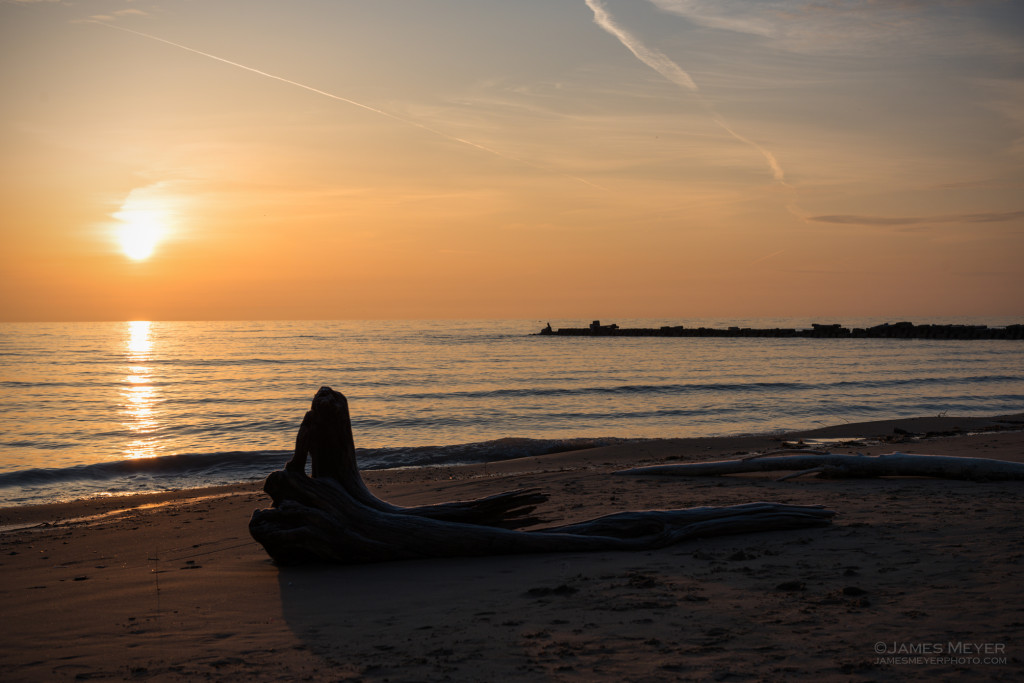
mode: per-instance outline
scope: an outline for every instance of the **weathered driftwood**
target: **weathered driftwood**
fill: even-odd
[[[294,455],[285,467],[285,472],[303,474],[308,457],[311,461],[312,478],[336,481],[354,501],[377,511],[413,515],[448,521],[513,528],[535,524],[541,520],[529,515],[539,503],[546,501],[548,496],[533,489],[522,489],[501,493],[482,499],[416,507],[401,507],[390,504],[376,497],[368,490],[359,472],[347,401],[343,395],[327,387],[321,387],[313,399],[310,411],[306,413],[297,434]],[[268,478],[265,491],[272,496],[275,505],[282,499]]]
[[[826,478],[863,478],[891,476],[927,477],[977,481],[1024,480],[1024,464],[990,459],[963,457],[894,453],[875,456],[839,454],[816,451],[784,451],[734,460],[660,465],[636,468],[616,472],[625,475],[662,475],[692,477],[729,475],[755,472],[790,471],[796,472],[779,479],[783,480],[813,473]]]
[[[504,527],[534,519],[525,517],[544,496],[532,490],[516,491],[475,501],[410,508],[396,507],[373,496],[362,481],[355,460],[347,403],[342,395],[324,386],[317,394],[299,432],[295,455],[284,470],[270,474],[263,489],[273,498],[273,508],[255,511],[249,525],[251,535],[260,542],[275,561],[285,564],[313,561],[354,563],[417,558],[576,551],[656,549],[688,538],[827,525],[834,513],[819,506],[797,506],[768,503],[753,503],[729,507],[619,513],[584,522],[532,531],[520,531]],[[312,478],[304,473],[307,456],[312,459]]]

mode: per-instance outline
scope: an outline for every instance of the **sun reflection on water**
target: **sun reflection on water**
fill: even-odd
[[[156,440],[148,434],[158,427],[157,412],[155,408],[156,391],[152,383],[152,367],[146,364],[150,359],[152,344],[150,333],[151,325],[150,321],[132,321],[127,323],[128,331],[125,347],[125,356],[128,363],[126,374],[123,378],[124,386],[122,390],[123,402],[124,427],[136,436],[125,445],[124,457],[131,459],[157,456]]]
[[[150,339],[150,333],[151,321],[131,321],[127,323],[128,329],[127,351],[130,359],[134,360],[148,355],[151,349],[152,343]]]

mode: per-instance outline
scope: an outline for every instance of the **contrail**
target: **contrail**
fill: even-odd
[[[772,153],[759,144],[738,133],[718,114],[713,114],[713,120],[733,137],[737,140],[750,146],[760,152],[768,164],[772,171],[773,178],[781,184],[786,185],[784,172]],[[706,107],[710,110],[710,105],[704,103]]]
[[[524,165],[547,172],[557,172],[550,169],[526,160],[510,156],[486,146],[455,136],[443,132],[413,120],[401,117],[383,110],[314,87],[248,66],[184,45],[154,35],[93,19],[88,23],[94,23],[156,41],[235,67],[315,93],[377,114],[407,125],[415,127],[450,141],[459,143],[512,162]],[[606,189],[587,180],[566,174],[562,175],[600,190]]]
[[[611,17],[598,0],[586,0],[586,4],[594,12],[594,21],[602,28],[615,37],[640,60],[672,82],[694,91],[698,91],[698,87],[689,74],[682,69],[663,53],[649,48],[627,31],[615,24]]]
[[[750,266],[758,264],[776,257],[780,255],[786,251],[786,249],[782,249],[772,253],[762,256],[749,263]]]
[[[608,33],[615,37],[638,59],[670,81],[693,92],[698,101],[706,110],[714,122],[736,140],[753,148],[761,154],[770,168],[774,179],[781,184],[786,185],[784,172],[772,153],[755,142],[736,132],[702,95],[696,83],[689,74],[667,56],[659,51],[648,47],[640,40],[624,29],[617,25],[599,0],[585,0],[587,5],[593,11],[595,23]]]

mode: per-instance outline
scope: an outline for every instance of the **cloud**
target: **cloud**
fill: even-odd
[[[108,23],[115,22],[118,18],[127,17],[143,17],[150,16],[148,12],[133,8],[128,8],[114,11],[108,14],[101,14],[91,15],[88,19],[80,20],[76,20],[72,23]]]
[[[1024,219],[1024,211],[1013,211],[1009,212],[992,212],[915,217],[892,217],[857,215],[825,215],[808,217],[808,221],[846,225],[904,226],[939,223],[987,223],[1006,222]]]
[[[1014,137],[1010,142],[1007,150],[1009,154],[1018,157],[1024,156],[1024,83],[1020,79],[991,77],[976,79],[976,83],[989,94],[985,106],[1003,117],[1012,130]]]
[[[695,25],[761,37],[785,49],[802,52],[863,52],[887,43],[902,47],[913,41],[919,48],[927,46],[947,54],[951,48],[950,34],[958,35],[957,48],[980,52],[1006,51],[1019,52],[1019,47],[1004,39],[999,39],[964,17],[963,8],[1000,6],[1000,0],[837,0],[826,2],[819,0],[667,0],[649,0],[660,9],[682,17]],[[976,41],[967,37],[980,29]]]

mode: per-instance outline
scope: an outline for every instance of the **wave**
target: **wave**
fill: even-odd
[[[38,468],[0,473],[0,487],[53,485],[66,482],[87,481],[108,481],[120,478],[138,476],[182,476],[224,473],[229,470],[247,471],[285,462],[292,455],[287,451],[234,451],[232,452],[183,454],[147,458],[127,459],[61,468]]]
[[[357,459],[363,469],[387,469],[399,467],[406,467],[496,462],[511,459],[635,442],[643,440],[606,437],[594,438],[538,439],[508,437],[495,440],[444,446],[388,447],[373,449],[356,449]]]
[[[853,380],[843,380],[832,382],[727,382],[648,384],[628,384],[608,386],[564,387],[533,387],[474,390],[394,393],[385,399],[390,402],[408,400],[551,398],[574,396],[679,395],[698,393],[736,393],[791,392],[924,387],[932,385],[989,385],[1024,381],[1024,375],[979,375],[975,376],[938,376]],[[34,381],[0,381],[0,389],[125,387],[123,380],[99,382],[91,380],[78,382]],[[225,397],[219,395],[182,398],[159,398],[160,405],[191,405],[224,403]],[[350,382],[348,387],[394,387],[394,380],[370,380]],[[131,386],[160,388],[175,386],[180,381],[155,379]],[[265,404],[266,396],[251,397],[231,396],[232,404]],[[188,379],[191,385],[218,384],[220,380]],[[352,371],[352,368],[335,368],[334,373]]]
[[[467,398],[471,399],[549,397],[606,395],[712,393],[732,393],[778,391],[812,391],[859,388],[872,389],[891,387],[926,386],[936,384],[987,384],[1022,381],[1024,377],[1005,375],[986,375],[965,377],[930,377],[805,383],[801,382],[761,382],[662,384],[631,384],[611,386],[594,386],[578,388],[568,387],[502,389],[471,391],[429,392],[394,394],[393,399],[434,400],[448,398]]]
[[[38,468],[0,473],[0,489],[15,487],[29,488],[59,486],[67,483],[100,482],[139,478],[194,481],[196,485],[205,485],[213,481],[233,480],[242,481],[260,478],[283,466],[291,458],[292,452],[284,450],[232,451],[210,453],[195,453],[111,461],[61,468]],[[638,439],[602,438],[539,439],[513,438],[444,446],[356,448],[356,457],[361,469],[368,470],[492,462],[638,441]]]

